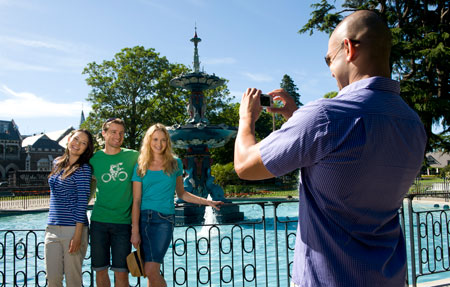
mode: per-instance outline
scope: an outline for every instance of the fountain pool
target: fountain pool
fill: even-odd
[[[165,258],[163,271],[169,286],[208,286],[211,281],[213,286],[220,281],[225,286],[232,283],[247,286],[289,286],[289,276],[293,254],[297,218],[298,202],[282,202],[276,206],[262,202],[247,202],[239,204],[239,208],[245,215],[244,221],[236,224],[215,224],[212,212],[205,210],[205,225],[183,226],[175,228],[172,244]],[[45,286],[45,271],[43,257],[43,239],[47,216],[47,211],[38,213],[25,213],[21,215],[2,216],[0,226],[0,254],[4,254],[0,259],[0,277],[4,276],[8,285],[12,283],[15,274],[18,285],[37,281],[37,285]],[[450,277],[449,262],[449,244],[448,240],[450,211],[444,208],[445,203],[436,206],[432,203],[414,203],[413,225],[409,225],[409,217],[405,215],[405,235],[407,243],[410,283],[412,270],[411,253],[415,254],[415,270],[418,278],[417,282],[423,284],[431,281],[444,280]],[[91,279],[89,250],[83,265],[85,287],[89,286]],[[420,236],[420,245],[415,240],[411,251],[410,228],[417,230],[415,237]],[[138,281],[134,278],[130,281],[133,286],[138,285]],[[17,252],[14,258],[14,248]]]

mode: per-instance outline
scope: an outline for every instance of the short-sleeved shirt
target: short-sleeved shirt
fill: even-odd
[[[141,210],[146,210],[150,209],[156,211],[166,214],[175,214],[174,199],[177,177],[182,175],[183,171],[183,168],[181,160],[176,158],[178,169],[171,174],[167,174],[162,170],[157,171],[147,170],[147,171],[144,177],[140,177],[137,173],[137,163],[133,174],[132,181],[142,182],[142,189]]]
[[[132,190],[131,180],[133,169],[139,155],[138,151],[122,148],[119,153],[112,155],[106,154],[103,150],[97,151],[91,159],[90,162],[93,167],[94,173],[97,180],[97,186],[96,199],[91,216],[91,220],[99,222],[123,224],[131,224]]]
[[[90,195],[90,186],[92,170],[88,164],[84,164],[77,169],[74,173],[64,179],[62,178],[63,170],[56,174],[51,175],[48,180],[50,189],[50,202],[49,213],[47,225],[74,226],[78,223],[88,224],[86,212],[88,204],[88,200]]]
[[[321,99],[299,108],[280,130],[274,132],[261,142],[260,151],[263,163],[272,174],[279,176],[300,167],[299,202],[299,221],[296,240],[293,271],[293,281],[300,286],[404,286],[406,273],[406,250],[398,213],[404,197],[420,169],[424,154],[426,134],[418,115],[401,99],[399,83],[388,78],[374,77],[353,83],[344,88],[334,99]]]

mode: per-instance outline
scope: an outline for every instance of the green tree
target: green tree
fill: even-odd
[[[227,86],[228,81],[226,79],[224,84],[214,89],[204,91],[204,97],[206,101],[207,106],[206,111],[206,117],[211,124],[220,124],[222,123],[231,126],[237,126],[239,118],[233,117],[229,118],[230,114],[230,108],[233,109],[233,104],[230,102],[235,98],[231,96]]]
[[[101,124],[109,117],[120,117],[125,121],[126,127],[125,146],[135,149],[139,147],[140,141],[147,128],[154,123],[159,122],[169,125],[182,122],[186,119],[185,104],[187,97],[187,93],[170,86],[168,81],[178,75],[189,70],[184,66],[179,64],[171,64],[165,57],[161,57],[154,49],[146,49],[140,45],[133,48],[125,48],[115,55],[113,60],[106,60],[99,64],[95,62],[89,63],[82,73],[87,75],[87,83],[92,89],[87,98],[92,104],[92,110],[84,125],[98,135],[101,131]]]
[[[428,143],[427,150],[442,148],[449,152],[449,143],[441,138],[450,131],[450,103],[449,88],[450,50],[449,46],[450,38],[449,10],[450,2],[441,0],[413,1],[394,0],[390,1],[380,0],[346,0],[339,9],[325,0],[311,5],[314,9],[308,22],[300,29],[299,33],[309,32],[311,34],[316,30],[331,33],[337,24],[348,14],[354,11],[362,9],[373,10],[377,12],[385,19],[393,34],[393,44],[391,58],[393,76],[401,82],[401,95],[405,100],[420,116],[428,135]],[[444,130],[439,134],[434,134],[432,130],[433,124],[441,124]]]
[[[210,114],[209,119],[212,124],[224,124],[230,127],[236,128],[236,132],[239,124],[239,103],[231,103],[218,109],[213,113]],[[215,148],[210,150],[212,159],[215,164],[225,164],[233,162],[234,158],[234,145],[235,139],[233,138],[226,143],[223,147]]]
[[[234,169],[234,165],[233,162],[230,162],[226,164],[216,164],[212,165],[211,170],[212,175],[215,177],[215,183],[221,186],[223,186],[231,184],[240,184],[241,182]]]
[[[297,87],[292,79],[289,75],[285,74],[282,79],[280,86],[282,88],[289,93],[291,97],[293,97],[297,106],[299,107],[303,105],[300,100],[301,95],[296,91],[298,91],[298,87]]]
[[[237,128],[239,124],[239,111],[240,103],[230,103],[223,106],[210,115],[209,119],[212,124],[224,124],[228,126]],[[211,153],[214,163],[224,164],[234,161],[234,137],[222,147],[211,149]],[[260,116],[255,125],[255,131],[257,140],[259,141],[268,136],[272,131],[272,114],[267,112],[263,111]],[[276,120],[276,127],[279,128],[284,121],[281,116],[280,118]]]
[[[336,97],[338,93],[339,92],[333,91],[331,92],[329,92],[324,95],[324,98],[331,98],[329,99]]]
[[[188,117],[186,110],[189,92],[169,85],[170,80],[191,71],[182,64],[172,64],[153,49],[146,49],[140,46],[132,48],[125,48],[115,55],[114,59],[98,64],[94,62],[88,64],[82,73],[88,75],[86,81],[92,89],[87,99],[92,103],[92,111],[83,126],[99,135],[101,131],[101,124],[109,117],[120,117],[125,121],[127,133],[123,145],[135,149],[139,148],[142,137],[148,127],[155,123],[159,122],[169,126],[176,124],[184,124]],[[208,103],[207,115],[213,115],[228,105],[231,100],[226,84],[205,92],[205,97]]]

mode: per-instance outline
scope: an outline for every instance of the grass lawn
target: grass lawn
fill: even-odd
[[[298,190],[296,189],[282,190],[266,190],[263,189],[259,190],[244,191],[233,193],[229,193],[225,195],[226,197],[241,198],[281,198],[294,197],[298,197]]]
[[[415,180],[410,189],[410,191],[425,191],[430,188],[432,187],[433,183],[443,183],[444,181],[444,179],[436,176],[423,176],[419,179],[421,180]]]
[[[263,198],[268,197],[266,198],[275,197],[281,197],[285,198],[289,196],[293,197],[297,197],[298,195],[298,190],[283,190],[279,191],[269,191],[261,192],[253,194],[250,194],[246,197],[251,198]]]

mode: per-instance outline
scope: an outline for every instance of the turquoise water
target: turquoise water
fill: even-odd
[[[450,255],[450,214],[448,202],[432,203],[422,202],[418,203],[413,201],[413,230],[414,250],[413,250],[415,261],[415,274],[417,274],[417,283],[421,283],[445,279],[449,280],[445,283],[450,283]],[[408,259],[408,268],[409,282],[412,282],[411,243],[411,232],[410,228],[405,228],[405,237],[407,245]],[[405,212],[405,226],[409,226],[409,218],[407,210],[407,205],[405,200],[404,204]]]
[[[266,207],[266,229],[262,228],[262,223],[256,224],[250,224],[261,220],[263,213],[262,207],[258,205],[240,205],[240,210],[246,214],[245,223],[239,226],[223,225],[219,228],[207,226],[185,227],[176,227],[174,234],[174,247],[170,246],[164,261],[164,273],[168,286],[172,286],[175,279],[179,284],[187,280],[190,286],[209,286],[209,282],[220,282],[220,278],[229,281],[233,280],[236,286],[248,286],[246,281],[255,282],[250,286],[274,286],[270,283],[277,279],[277,272],[284,274],[280,279],[281,286],[288,286],[287,264],[285,258],[292,260],[295,236],[290,236],[286,242],[286,232],[295,235],[297,215],[297,203],[280,204],[277,211],[281,219],[295,221],[290,223],[282,224],[278,227],[279,238],[278,245],[280,254],[289,253],[279,262],[275,262],[276,255],[274,234],[273,207]],[[12,265],[7,264],[6,269],[7,286],[12,285],[13,274],[18,273],[17,284],[21,287],[27,276],[27,285],[36,280],[40,286],[45,285],[44,262],[44,247],[43,242],[47,216],[46,212],[1,217],[0,230],[15,230],[11,232],[0,231],[0,241],[5,243],[0,245],[0,254],[5,250],[5,257],[0,259],[0,273],[3,269],[3,262],[15,262],[16,271]],[[84,278],[84,285],[90,285],[90,257],[89,250],[83,265]],[[137,279],[130,276],[130,285],[136,285]],[[14,259],[14,245],[17,249],[17,257]],[[197,272],[199,281],[206,283],[197,285]],[[209,266],[210,272],[202,266]],[[286,251],[286,245],[291,250]],[[177,280],[173,277],[175,272]],[[33,278],[36,273],[37,279]],[[31,250],[36,246],[36,250]]]
[[[174,256],[170,250],[165,257],[164,271],[168,286],[173,286],[173,273],[177,275],[177,280],[188,281],[190,286],[197,286],[196,274],[199,273],[199,282],[219,282],[221,274],[225,281],[233,278],[236,285],[242,285],[250,281],[252,287],[256,276],[257,280],[256,285],[266,286],[267,282],[274,282],[279,272],[280,286],[288,286],[287,268],[290,268],[288,262],[292,261],[297,217],[297,203],[283,203],[277,209],[277,215],[281,221],[294,221],[278,225],[278,242],[275,243],[273,213],[273,206],[266,207],[266,229],[262,228],[262,224],[250,225],[241,225],[240,227],[224,226],[217,228],[204,227],[176,228],[174,235]],[[16,271],[12,270],[12,264],[6,266],[6,278],[11,282],[14,273],[23,270],[17,275],[18,286],[22,285],[28,272],[28,280],[36,280],[32,277],[36,272],[39,285],[45,285],[45,275],[39,270],[44,270],[43,253],[43,240],[47,217],[47,212],[0,217],[0,230],[16,230],[14,234],[0,231],[0,254],[4,254],[5,258],[0,258],[0,273],[4,270],[3,262],[16,262]],[[420,231],[415,230],[414,243],[416,247],[414,251],[416,262],[416,274],[424,274],[449,270],[449,262],[450,210],[444,210],[445,202],[434,208],[434,203],[414,204],[413,228],[419,227]],[[254,222],[261,219],[263,210],[261,206],[251,204],[240,206],[245,215],[245,221]],[[419,276],[418,283],[450,278],[450,271],[435,274]],[[89,285],[90,259],[89,251],[83,266],[85,285]],[[410,230],[406,228],[405,233],[407,245],[409,274],[411,274]],[[216,262],[218,258],[225,262],[233,260],[233,268],[224,267]],[[244,250],[236,261],[235,250]],[[25,253],[26,246],[37,246],[36,250],[29,250]],[[17,249],[17,258],[12,257],[14,245]],[[136,278],[130,277],[132,286],[136,284]],[[405,216],[405,225],[409,226],[409,217]],[[210,274],[201,266],[210,266]],[[193,254],[186,254],[189,250],[198,250]],[[417,241],[421,242],[421,250],[417,246]],[[268,283],[269,287],[277,285]],[[232,269],[239,271],[233,274]],[[420,239],[416,237],[419,231]],[[418,259],[420,251],[422,258]],[[188,278],[183,276],[184,271]]]

